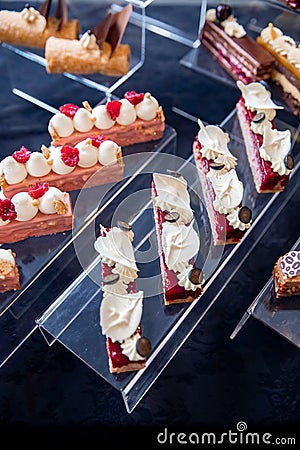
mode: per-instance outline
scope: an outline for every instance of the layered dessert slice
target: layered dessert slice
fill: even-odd
[[[230,153],[228,146],[230,139],[228,133],[221,128],[215,125],[205,125],[198,119],[200,129],[193,143],[193,152],[202,188],[203,195],[211,227],[213,239],[215,245],[236,244],[240,242],[245,233],[251,225],[252,221],[252,212],[247,206],[243,205],[243,201],[244,191],[243,184],[239,179],[235,169],[238,160]]]
[[[220,65],[236,80],[241,80],[246,83],[262,80],[268,80],[271,76],[271,72],[274,65],[274,60],[273,56],[256,43],[256,41],[249,36],[243,26],[238,23],[236,19],[232,14],[231,6],[228,4],[220,4],[215,8],[207,10],[205,23],[201,35],[201,43],[215,58]]]
[[[98,105],[93,108],[85,101],[82,107],[72,104],[67,104],[60,106],[59,111],[49,121],[48,129],[52,139],[51,145],[56,146],[71,145],[75,146],[79,142],[89,137],[94,137],[100,134],[104,134],[107,138],[116,142],[122,147],[130,145],[158,140],[162,138],[165,128],[165,119],[162,107],[159,104],[155,97],[148,92],[144,93],[138,93],[134,91],[127,91],[121,100],[108,101],[105,105]]]
[[[20,191],[28,188],[36,183],[43,182],[67,192],[93,186],[111,183],[119,181],[123,178],[124,172],[124,166],[122,158],[122,149],[117,143],[108,139],[103,135],[88,137],[83,141],[77,143],[74,147],[70,145],[65,145],[56,147],[52,146],[48,147],[42,144],[41,151],[30,151],[24,146],[5,158],[0,163],[0,186],[7,197],[10,197]]]
[[[69,19],[67,4],[66,0],[58,0],[55,12],[53,16],[49,16],[52,0],[45,0],[37,10],[27,2],[24,7],[20,12],[16,11],[4,10],[0,10],[0,42],[36,48],[44,48],[48,39],[52,36],[59,38],[70,39],[77,39],[80,32],[80,25],[78,19]]]
[[[99,73],[110,76],[121,76],[128,73],[130,66],[130,56],[131,50],[129,44],[120,44],[132,11],[132,6],[130,3],[120,11],[115,13],[109,12],[103,21],[91,30],[87,30],[79,39],[67,39],[54,37],[50,37],[47,41],[45,47],[46,69],[48,73],[62,73],[67,72],[75,74],[92,74]]]
[[[284,101],[295,115],[300,116],[300,49],[293,38],[283,33],[282,30],[270,23],[267,27],[263,29],[257,39],[258,44],[268,51],[275,58],[275,65],[272,71],[272,80],[279,87],[280,93]]]
[[[237,114],[245,144],[248,159],[252,173],[256,189],[258,193],[278,192],[282,191],[289,181],[291,171],[293,170],[294,164],[293,158],[290,153],[291,147],[291,134],[290,130],[278,131],[276,127],[276,110],[283,108],[275,104],[271,98],[271,94],[264,84],[255,82],[245,85],[241,81],[237,81],[237,85],[241,92],[241,96],[236,106]]]
[[[300,251],[292,251],[288,252],[279,258],[276,263],[273,270],[273,277],[274,281],[275,293],[277,298],[296,296],[300,296]]]
[[[157,173],[153,173],[152,194],[153,206],[160,261],[161,272],[163,283],[163,299],[165,305],[169,305],[181,303],[192,302],[200,297],[203,291],[204,276],[201,269],[195,266],[195,261],[200,248],[200,243],[199,236],[194,226],[194,215],[190,205],[190,198],[186,180],[181,176],[179,177]]]
[[[11,199],[7,198],[2,194],[0,198],[0,216],[1,238],[0,244],[17,242],[32,237],[43,236],[71,230],[73,227],[73,217],[71,200],[68,193],[60,191],[58,188],[50,186],[46,183],[37,183],[31,187],[28,191],[21,191],[14,195]]]
[[[95,242],[95,250],[100,254],[102,263],[102,283],[103,297],[100,309],[100,323],[102,334],[106,336],[106,348],[108,356],[110,373],[117,373],[135,371],[142,369],[146,366],[146,359],[151,350],[151,343],[142,333],[141,321],[143,309],[143,291],[136,289],[136,280],[138,276],[138,269],[136,265],[132,243],[134,236],[130,226],[123,221],[119,221],[117,226],[110,228],[106,228],[100,225],[100,235]]]
[[[0,293],[2,293],[13,290],[16,291],[20,289],[20,280],[18,266],[16,260],[16,254],[10,249],[6,249],[0,248]]]

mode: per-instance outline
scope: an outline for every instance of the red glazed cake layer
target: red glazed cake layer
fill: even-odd
[[[238,119],[239,120],[244,140],[248,159],[257,191],[260,193],[269,193],[282,191],[289,181],[289,175],[280,175],[272,170],[270,162],[263,159],[260,155],[259,149],[262,143],[262,136],[253,132],[250,128],[252,119],[256,113],[247,109],[243,98],[240,99],[236,106]],[[276,128],[274,121],[272,123],[272,128]]]

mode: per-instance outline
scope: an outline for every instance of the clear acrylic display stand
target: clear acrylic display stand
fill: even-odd
[[[188,22],[185,28],[183,28],[183,21],[176,23],[170,22],[171,18],[171,8],[181,8],[183,16],[185,6],[177,4],[176,5],[162,2],[157,8],[156,3],[153,5],[154,0],[127,0],[143,9],[147,8],[147,13],[143,16],[138,12],[134,12],[131,17],[130,21],[138,26],[144,25],[147,30],[169,39],[173,40],[189,47],[196,48],[200,45],[199,36],[203,26],[207,4],[207,0],[200,0],[201,5],[197,14],[196,13],[194,23]],[[112,7],[116,10],[119,10],[119,6],[115,5]],[[165,8],[164,19],[162,16],[163,9]],[[155,6],[155,10],[153,10],[151,6]],[[181,13],[178,17],[182,17]]]
[[[234,330],[231,335],[231,339],[233,340],[246,323],[250,317],[253,317],[285,338],[300,349],[300,335],[299,331],[300,327],[300,315],[299,298],[293,297],[276,300],[274,290],[274,286],[273,277],[270,278],[261,291],[246,311]],[[300,237],[290,250],[300,250]]]
[[[12,291],[1,294],[0,323],[0,367],[3,366],[37,328],[35,320],[39,317],[68,286],[80,273],[81,266],[75,262],[74,243],[88,225],[97,211],[93,210],[95,206],[88,201],[76,208],[77,214],[73,231],[40,237],[31,238],[9,245],[8,248],[13,248],[17,256],[17,260],[20,273],[21,289],[17,292]],[[106,184],[96,188],[89,187],[87,195],[91,196],[105,192],[105,201],[101,211],[107,211],[114,203],[115,199],[121,197],[122,191],[137,179],[140,173],[160,152],[175,153],[176,149],[177,135],[175,130],[167,124],[161,140],[124,147],[122,151],[125,163],[123,179],[116,183]],[[70,193],[73,205],[75,209],[80,191],[74,191]],[[133,160],[127,158],[134,154],[141,155]],[[96,175],[101,176],[101,168]]]
[[[130,45],[131,52],[130,61],[130,68],[127,74],[119,77],[109,76],[100,74],[82,75],[78,75],[65,72],[64,74],[48,74],[46,71],[46,60],[44,56],[44,50],[27,48],[4,43],[1,44],[3,50],[5,50],[21,57],[19,69],[15,71],[13,92],[17,95],[22,97],[26,100],[36,103],[43,100],[39,97],[38,86],[34,85],[30,86],[25,91],[25,86],[28,82],[27,73],[21,59],[26,60],[31,64],[36,64],[39,71],[39,65],[43,83],[39,83],[45,93],[56,92],[54,87],[57,82],[61,83],[63,77],[81,84],[86,87],[92,89],[109,98],[113,92],[137,71],[144,64],[145,58],[145,10],[135,2],[119,0],[118,4],[120,9],[132,2],[133,10],[132,14],[137,14],[137,10],[141,18],[140,26],[135,25],[129,21],[122,39],[122,43],[126,43]],[[75,0],[70,3],[72,10],[76,11],[80,14],[77,1]],[[94,18],[98,23],[105,17]],[[75,15],[80,21],[80,16]],[[83,29],[82,32],[87,31]]]
[[[236,116],[232,114],[223,123],[231,137],[230,149],[238,158],[238,174],[245,187],[244,203],[253,210],[253,224],[238,245],[213,246],[211,230],[204,205],[193,154],[185,161],[175,156],[163,155],[168,160],[155,159],[148,165],[146,173],[142,172],[137,185],[132,184],[117,198],[121,209],[113,210],[109,216],[102,214],[101,208],[88,229],[80,236],[76,243],[83,270],[75,280],[36,321],[49,346],[58,341],[120,392],[124,400],[127,411],[131,413],[187,338],[221,294],[261,237],[266,232],[298,187],[300,158],[298,136],[300,131],[290,126],[293,139],[293,150],[296,165],[290,182],[283,192],[272,194],[257,194],[252,178]],[[105,339],[101,332],[99,321],[99,311],[101,300],[101,262],[93,247],[99,225],[111,226],[118,219],[125,220],[131,224],[135,235],[134,246],[140,268],[141,284],[139,288],[144,290],[145,295],[142,320],[144,333],[150,338],[153,350],[147,362],[147,367],[140,371],[117,375],[109,373]],[[204,291],[201,297],[193,303],[168,307],[163,307],[160,272],[150,190],[153,171],[166,172],[166,167],[178,171],[188,180],[201,246],[196,262],[204,269],[205,280]],[[140,192],[144,193],[144,207],[138,202],[129,200],[139,198]],[[284,128],[287,124],[281,123]]]

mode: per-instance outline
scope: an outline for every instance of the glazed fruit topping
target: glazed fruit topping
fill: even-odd
[[[202,269],[198,268],[193,268],[189,273],[188,277],[191,282],[196,285],[201,284],[203,280],[203,273]]]
[[[132,227],[126,222],[124,221],[120,221],[120,219],[117,223],[118,228],[122,230],[122,231],[126,231],[128,232],[130,231]]]
[[[243,223],[246,224],[250,223],[250,222],[252,219],[252,213],[251,209],[245,206],[243,206],[239,209],[238,216],[239,220]]]
[[[119,280],[120,276],[118,273],[112,273],[104,277],[103,278],[102,280],[104,284],[113,284],[117,282]]]
[[[59,111],[63,114],[64,114],[70,118],[73,118],[76,112],[80,109],[79,106],[76,105],[71,103],[67,103],[69,104],[65,104],[59,107]]]
[[[151,351],[151,343],[149,339],[146,337],[142,336],[137,340],[136,345],[136,350],[139,355],[143,357],[146,357]]]
[[[9,199],[0,199],[0,216],[1,220],[5,221],[8,220],[12,220],[16,219],[17,215],[16,210],[15,212],[15,207],[11,200]]]
[[[292,155],[289,154],[285,156],[284,161],[285,167],[290,170],[292,170],[294,167],[294,160],[292,156]]]
[[[29,160],[31,153],[32,152],[25,147],[23,146],[19,149],[21,150],[15,151],[12,155],[12,156],[17,162],[21,163],[25,163]]]
[[[49,188],[49,184],[44,182],[39,182],[41,183],[36,183],[32,186],[29,188],[28,193],[32,198],[37,199],[41,197],[47,192]]]
[[[165,215],[165,219],[167,222],[174,223],[178,220],[180,216],[178,212],[174,211],[175,212],[169,212]]]
[[[61,148],[61,156],[62,160],[66,165],[70,167],[74,167],[78,164],[79,158],[79,152],[77,148],[67,145],[66,145]]]
[[[106,104],[106,109],[108,113],[112,120],[116,120],[119,115],[120,115],[120,111],[122,104],[120,101],[114,100],[116,101],[111,101]]]
[[[107,138],[103,135],[95,135],[90,137],[93,146],[99,148],[102,142],[103,143]]]
[[[138,93],[135,91],[127,91],[124,96],[131,104],[136,105],[142,102],[144,98],[144,93]]]
[[[227,19],[231,15],[232,9],[231,11],[231,6],[227,4],[222,4],[224,3],[220,4],[216,7],[216,18],[221,22]]]
[[[262,122],[265,118],[265,114],[264,112],[260,112],[260,113],[255,114],[252,120],[254,123],[258,123]]]

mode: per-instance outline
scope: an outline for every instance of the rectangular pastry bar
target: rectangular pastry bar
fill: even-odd
[[[275,293],[277,298],[282,298],[294,296],[300,296],[300,251],[295,251],[295,250],[287,253],[280,257],[277,261],[274,267],[273,272],[274,285],[275,289]]]
[[[272,100],[270,91],[261,83],[252,83],[245,85],[240,81],[236,82],[242,94],[236,106],[237,114],[245,144],[247,155],[257,192],[262,193],[278,192],[282,191],[289,181],[290,174],[294,166],[292,155],[290,154],[291,144],[291,135],[290,130],[278,131],[276,127],[276,110],[283,108],[275,104]]]
[[[236,244],[240,242],[248,228],[250,227],[252,218],[251,210],[246,206],[242,206],[243,196],[243,185],[238,178],[235,168],[237,163],[235,158],[230,152],[227,146],[230,140],[229,135],[219,127],[214,125],[210,125],[206,126],[199,120],[200,129],[193,143],[193,152],[201,184],[205,204],[212,231],[213,240],[215,245]]]
[[[255,40],[248,35],[242,25],[238,24],[235,17],[231,13],[231,8],[229,4],[220,4],[215,8],[209,9],[206,15],[206,19],[201,36],[201,44],[214,56],[217,61],[235,80],[239,79],[246,83],[253,81],[268,80],[271,76],[272,69],[274,65],[274,57],[257,44]]]
[[[5,198],[3,193],[0,198],[0,213],[1,243],[8,243],[17,242],[28,238],[49,235],[73,229],[73,216],[71,200],[69,194],[61,191],[57,188],[51,187],[46,183],[37,183],[31,187],[28,191],[17,192],[11,199]]]
[[[195,267],[195,259],[198,253],[200,246],[199,236],[194,228],[194,217],[192,209],[190,207],[190,199],[187,187],[187,182],[182,176],[176,177],[169,175],[154,173],[152,185],[152,195],[154,215],[163,284],[163,300],[165,305],[192,302],[200,297],[203,291],[203,274],[200,268]]]
[[[5,292],[14,290],[15,291],[20,289],[20,280],[18,266],[16,260],[16,254],[10,249],[6,249],[0,248],[0,294]]]
[[[138,275],[138,270],[135,261],[132,243],[134,236],[130,226],[123,221],[119,221],[117,226],[110,228],[105,228],[100,224],[100,235],[95,242],[95,249],[101,255],[102,263],[102,283],[103,297],[100,309],[100,325],[103,333],[106,337],[106,348],[109,364],[110,373],[118,373],[135,371],[143,369],[146,365],[146,359],[151,349],[150,341],[142,333],[141,319],[143,308],[143,291],[136,291],[136,279]]]

